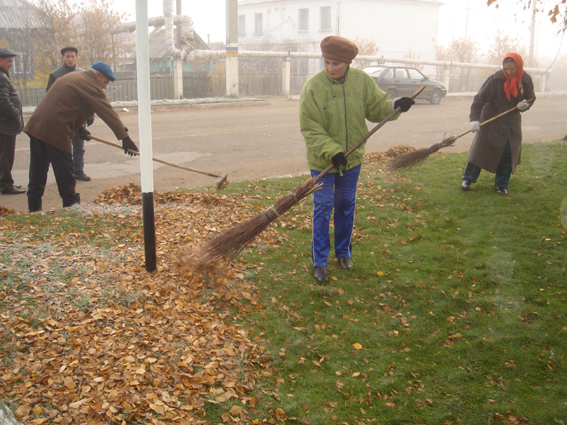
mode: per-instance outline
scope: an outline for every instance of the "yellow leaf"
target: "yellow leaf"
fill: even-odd
[[[356,344],[353,344],[353,348],[357,350],[358,350],[362,349],[362,345],[358,343],[354,343]]]

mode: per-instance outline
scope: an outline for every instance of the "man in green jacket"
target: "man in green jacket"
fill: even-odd
[[[352,251],[352,235],[356,202],[356,189],[365,150],[364,144],[345,158],[345,153],[368,133],[366,121],[378,122],[389,116],[397,106],[405,113],[415,101],[406,97],[391,101],[366,72],[349,66],[358,53],[358,47],[348,39],[337,36],[328,36],[321,41],[321,49],[324,60],[324,69],[312,76],[303,87],[300,102],[300,127],[306,143],[306,154],[311,174],[314,178],[332,163],[335,167],[318,181],[324,185],[314,193],[312,257],[314,266],[314,276],[317,281],[323,283],[328,281],[327,261],[330,250],[330,219],[334,208],[334,227],[335,255],[341,268],[348,269],[353,268]]]

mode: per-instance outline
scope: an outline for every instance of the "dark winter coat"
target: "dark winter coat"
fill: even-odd
[[[57,79],[71,72],[76,72],[83,71],[85,70],[81,68],[76,66],[70,67],[64,64],[52,72],[49,76],[48,83],[46,89],[46,91],[50,89],[50,88],[56,80]]]
[[[515,110],[489,123],[481,126],[480,131],[476,133],[469,152],[468,161],[473,164],[495,174],[507,142],[511,149],[512,173],[521,162],[521,144],[522,140],[521,115],[519,110]],[[522,100],[535,99],[534,88],[532,79],[525,71],[522,77],[523,91],[518,90],[518,99],[511,95],[509,101],[504,91],[504,85],[506,78],[503,70],[499,70],[485,81],[475,97],[471,106],[470,121],[477,121],[481,123],[495,116],[512,108]]]
[[[24,128],[25,133],[66,152],[72,153],[72,145],[71,140],[77,131],[94,112],[109,126],[119,140],[125,139],[129,135],[123,123],[108,100],[103,89],[98,84],[93,70],[81,72],[72,72],[62,77],[58,78],[42,99]]]
[[[15,135],[20,134],[23,128],[22,105],[16,90],[12,84],[8,73],[0,69],[0,134],[11,135]]]

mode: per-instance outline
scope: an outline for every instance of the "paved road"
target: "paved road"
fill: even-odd
[[[152,111],[153,157],[220,175],[228,173],[230,182],[286,175],[296,175],[306,172],[305,149],[298,122],[298,101],[285,98],[269,98],[241,104],[173,107],[154,107]],[[444,99],[437,107],[421,101],[396,121],[385,125],[367,142],[367,151],[384,151],[393,146],[403,144],[418,148],[431,146],[447,136],[460,134],[469,129],[468,118],[471,97],[451,98]],[[121,150],[94,141],[86,142],[85,171],[94,179],[90,182],[77,182],[77,188],[83,202],[90,202],[108,188],[125,185],[131,182],[140,184],[139,159],[124,155]],[[540,96],[532,109],[524,114],[524,142],[530,143],[563,138],[567,133],[567,97]],[[200,174],[182,170],[154,162],[154,188],[159,191],[193,188],[214,184],[216,179]],[[13,172],[16,184],[28,185],[29,139],[23,134],[18,136],[16,158]],[[59,208],[61,203],[51,171],[44,199],[44,209]],[[137,110],[119,112],[134,141],[139,141]],[[9,196],[0,196],[0,205],[22,211],[27,209],[26,195]],[[99,118],[89,129],[93,135],[115,142],[114,136]],[[472,138],[470,133],[458,139],[455,147],[445,149],[446,152],[468,151]]]

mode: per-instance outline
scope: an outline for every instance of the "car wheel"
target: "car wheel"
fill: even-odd
[[[398,93],[396,89],[390,88],[392,89],[388,89],[387,94],[389,99],[396,99],[394,98],[398,97]]]
[[[438,89],[434,90],[429,100],[430,104],[436,105],[440,103],[442,97],[441,94],[440,90],[436,90]]]

